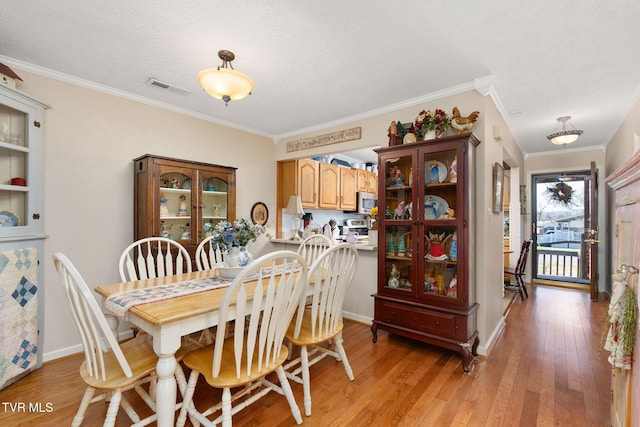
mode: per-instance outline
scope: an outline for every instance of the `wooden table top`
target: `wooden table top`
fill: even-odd
[[[161,325],[181,320],[196,315],[217,311],[228,287],[214,289],[159,301],[151,302],[134,306],[129,309],[129,315],[134,315],[155,326]],[[211,277],[214,271],[201,271],[157,278],[104,285],[96,287],[95,291],[105,298],[112,295],[136,289],[140,289],[197,279]],[[253,293],[256,282],[247,282],[247,292],[250,297]]]

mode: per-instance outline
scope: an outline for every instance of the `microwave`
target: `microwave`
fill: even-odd
[[[357,213],[369,215],[371,208],[378,206],[377,205],[377,195],[372,193],[364,192],[357,192]]]

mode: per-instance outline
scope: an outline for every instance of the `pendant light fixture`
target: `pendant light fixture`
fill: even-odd
[[[555,132],[547,136],[547,137],[553,144],[558,145],[565,145],[575,142],[578,138],[583,132],[582,130],[576,130],[573,126],[569,121],[572,116],[565,116],[557,118],[558,123],[556,127]],[[568,122],[572,129],[566,129],[566,125]],[[558,131],[561,123],[562,125],[562,130]]]
[[[223,61],[221,66],[202,70],[198,75],[198,81],[207,93],[215,98],[222,100],[228,106],[229,101],[233,101],[240,100],[251,94],[254,86],[253,80],[246,75],[233,69],[231,62],[235,59],[235,55],[230,51],[221,49],[218,53],[219,58]]]

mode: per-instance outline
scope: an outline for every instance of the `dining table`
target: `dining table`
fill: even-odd
[[[162,427],[173,426],[177,397],[177,385],[174,375],[177,365],[175,355],[181,346],[182,337],[217,325],[221,301],[231,281],[218,278],[214,270],[207,270],[142,280],[136,280],[99,286],[94,289],[102,298],[105,312],[127,321],[152,336],[154,350],[158,357],[156,372],[158,378],[156,388],[157,426]],[[149,301],[129,306],[124,310],[119,306],[112,303],[113,298],[119,298],[120,303],[124,300],[123,296],[132,294],[141,296]],[[211,288],[206,290],[192,289],[187,294],[182,294],[181,289],[187,287],[195,288],[204,282]],[[174,294],[155,301],[153,294],[155,290],[161,290],[163,294],[174,292]],[[247,294],[250,298],[253,294],[257,281],[246,283]]]
[[[156,403],[157,425],[161,427],[174,426],[177,395],[177,384],[174,374],[178,363],[175,356],[182,343],[182,337],[217,325],[219,320],[219,310],[226,291],[233,279],[220,277],[215,269],[154,278],[102,285],[94,289],[102,298],[104,311],[115,318],[125,320],[152,336],[154,352],[159,356],[156,368],[157,379],[156,392]],[[245,291],[250,302],[258,283],[257,279],[245,281]],[[281,266],[276,266],[274,271],[267,267],[262,270],[264,275],[279,274]],[[306,292],[311,292],[315,283],[312,279]],[[112,327],[116,332],[119,321],[114,321]],[[227,318],[234,315],[230,313]]]

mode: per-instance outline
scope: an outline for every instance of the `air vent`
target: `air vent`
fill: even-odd
[[[183,95],[187,95],[192,92],[189,90],[177,87],[165,82],[160,81],[154,78],[149,78],[145,84],[156,87],[161,89],[170,91],[178,93]]]

